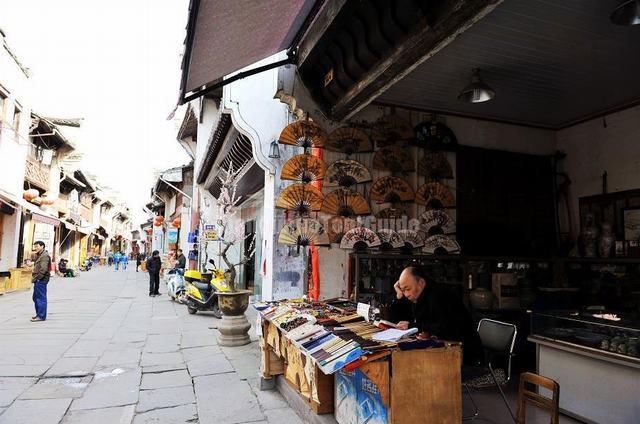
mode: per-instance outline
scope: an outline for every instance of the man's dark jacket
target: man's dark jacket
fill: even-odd
[[[184,254],[180,254],[177,258],[177,262],[175,266],[176,268],[185,269],[186,267],[186,258]]]
[[[32,277],[32,283],[35,283],[37,281],[48,282],[50,278],[50,268],[51,260],[49,255],[47,251],[43,250],[37,257],[35,261],[33,266]]]
[[[150,274],[154,274],[156,275],[160,273],[161,265],[161,260],[159,256],[155,257],[151,256],[153,257],[148,258],[147,261],[147,269]]]

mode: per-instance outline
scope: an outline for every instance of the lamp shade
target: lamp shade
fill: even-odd
[[[614,9],[610,16],[611,22],[618,25],[622,25],[627,26],[636,25],[640,24],[640,0],[626,0]]]
[[[474,69],[470,84],[463,89],[458,96],[458,100],[470,103],[479,103],[491,100],[495,95],[495,91],[481,80],[479,72],[479,69]]]
[[[280,155],[278,143],[275,139],[274,141],[271,142],[271,143],[268,157],[274,159],[279,159]]]

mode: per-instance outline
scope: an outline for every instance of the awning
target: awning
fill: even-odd
[[[228,75],[281,51],[290,48],[314,7],[316,0],[272,0],[266,1],[244,0],[191,0],[183,60],[180,102],[184,103],[187,95],[201,90],[218,82]]]
[[[32,213],[31,218],[35,221],[47,224],[54,226],[58,226],[60,224],[60,220],[54,218],[49,215],[42,215],[39,213]]]
[[[21,208],[28,211],[32,212],[34,220],[51,224],[51,225],[58,226],[60,222],[58,218],[43,210],[39,207],[0,188],[0,200],[15,209]]]
[[[77,227],[69,222],[67,221],[62,221],[62,222],[66,228],[70,231],[76,231],[77,229]]]
[[[78,226],[77,229],[77,231],[85,235],[89,235],[92,231],[92,228],[90,227],[82,227]]]

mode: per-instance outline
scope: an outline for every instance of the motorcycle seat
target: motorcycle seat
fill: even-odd
[[[211,285],[207,283],[195,282],[191,283],[194,284],[195,287],[201,290],[209,290],[211,287]]]

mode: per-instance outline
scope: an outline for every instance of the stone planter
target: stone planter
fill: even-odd
[[[235,291],[237,292],[218,293],[218,297],[219,307],[223,314],[222,320],[218,328],[220,335],[217,342],[222,346],[238,346],[245,345],[250,343],[250,338],[248,332],[251,326],[244,313],[248,307],[251,292],[246,290]]]

